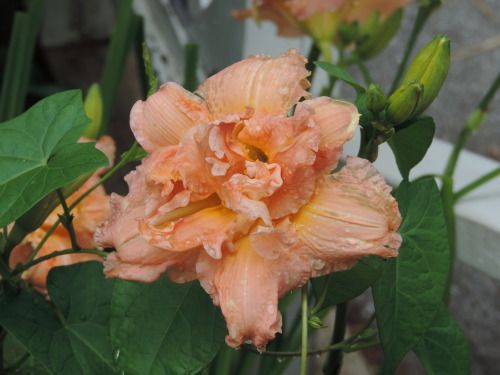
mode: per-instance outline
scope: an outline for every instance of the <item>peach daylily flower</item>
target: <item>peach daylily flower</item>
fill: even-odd
[[[338,24],[342,20],[347,22],[358,21],[362,23],[368,19],[374,12],[379,11],[382,19],[388,16],[395,10],[408,4],[411,0],[259,0],[253,0],[253,9],[232,10],[232,15],[237,19],[242,20],[249,18],[268,20],[276,23],[278,35],[292,37],[307,34],[313,36],[317,41],[326,40],[331,41],[335,36]]]
[[[78,204],[71,212],[74,216],[73,223],[78,244],[83,248],[95,248],[94,233],[98,225],[104,221],[110,214],[109,197],[105,192],[103,186],[99,186]],[[53,267],[67,265],[90,260],[102,260],[101,256],[85,253],[67,254],[55,257],[39,263],[22,273],[22,277],[39,292],[47,294],[46,279],[49,272]],[[27,235],[23,242],[14,248],[9,261],[11,267],[14,268],[17,264],[26,262],[38,244],[58,219],[58,214],[63,214],[62,206],[58,206],[37,230]],[[55,251],[67,249],[72,247],[70,236],[63,226],[59,225],[40,249],[35,259],[49,254]],[[98,181],[100,176],[108,167],[103,167],[97,171],[74,193],[66,199],[69,206]],[[109,157],[108,158],[112,163],[115,148],[114,141],[108,136],[102,136],[95,146]],[[79,142],[87,142],[88,140],[82,137]]]
[[[220,306],[228,327],[227,343],[234,348],[249,342],[262,349],[281,329],[281,316],[277,306],[279,298],[306,283],[308,278],[348,269],[367,253],[387,257],[396,256],[402,239],[396,232],[401,222],[397,204],[383,178],[368,161],[352,157],[339,173],[329,174],[338,164],[344,143],[351,138],[357,126],[359,115],[354,105],[324,97],[298,102],[300,98],[309,96],[306,59],[293,49],[273,59],[266,55],[252,56],[231,66],[211,77],[193,94],[174,83],[167,83],[145,101],[136,103],[131,112],[131,127],[138,141],[149,153],[140,166],[126,177],[130,193],[124,197],[113,194],[111,200],[113,215],[96,231],[96,241],[100,246],[116,248],[104,262],[106,276],[151,282],[167,271],[171,280],[180,284],[197,278],[216,304]],[[294,115],[287,115],[295,104]]]

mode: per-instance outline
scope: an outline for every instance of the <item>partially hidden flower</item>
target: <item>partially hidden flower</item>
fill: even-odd
[[[299,101],[302,97],[309,98],[306,59],[293,49],[273,59],[266,55],[252,56],[231,66],[211,77],[193,94],[174,83],[167,83],[145,101],[136,103],[131,112],[131,127],[138,141],[149,153],[140,166],[126,177],[130,193],[124,197],[113,194],[111,200],[113,215],[96,231],[96,241],[100,246],[116,248],[104,262],[106,276],[152,282],[167,270],[170,280],[180,283],[198,279],[215,304],[220,306],[228,327],[227,344],[236,347],[249,342],[262,349],[281,329],[281,315],[277,308],[278,299],[307,282],[308,278],[348,269],[364,255],[396,256],[402,239],[396,232],[401,222],[397,204],[383,178],[368,161],[354,157],[348,158],[346,166],[339,173],[329,174],[337,167],[344,143],[352,137],[358,122],[359,115],[354,105],[324,97]],[[288,112],[296,105],[293,115]]]
[[[258,21],[263,20],[268,20],[276,23],[278,35],[288,37],[296,37],[304,34],[312,36],[318,45],[332,43],[337,34],[338,28],[341,21],[350,22],[357,21],[364,24],[375,12],[379,12],[381,19],[384,19],[394,11],[406,5],[411,0],[252,0],[252,9],[232,10],[232,16],[239,20],[253,18]]]
[[[71,212],[74,216],[72,223],[75,230],[77,242],[82,248],[95,248],[94,235],[97,226],[105,220],[110,214],[109,198],[102,185],[94,190],[77,205]],[[46,286],[46,279],[50,270],[55,267],[91,260],[103,260],[100,256],[87,253],[76,253],[57,256],[36,264],[23,272],[21,277],[41,293],[47,293]],[[21,244],[17,245],[12,251],[9,262],[12,269],[19,263],[25,263],[30,257],[34,250],[58,219],[58,215],[64,214],[62,206],[55,208],[38,229],[28,234]],[[60,224],[42,246],[34,259],[51,254],[52,252],[72,248],[71,240],[68,231]],[[98,170],[74,193],[66,199],[67,204],[71,205],[99,180],[99,176],[108,168],[103,167]],[[114,141],[108,136],[103,136],[96,142],[96,147],[105,154],[112,164],[115,148]],[[88,142],[89,140],[82,137],[79,142]]]

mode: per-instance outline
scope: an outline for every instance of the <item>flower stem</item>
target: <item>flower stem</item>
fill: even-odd
[[[500,168],[498,168],[494,170],[481,177],[475,181],[466,186],[457,192],[453,194],[453,198],[454,202],[455,202],[464,196],[480,186],[486,183],[500,175]]]
[[[347,338],[338,343],[321,348],[307,351],[307,355],[315,355],[333,351],[338,350],[353,352],[355,349],[363,347],[360,345],[352,348],[352,345],[358,342],[361,338],[364,331],[367,330],[375,318],[375,314],[371,314],[373,315],[361,326],[359,330]],[[256,348],[250,345],[242,345],[243,349],[250,351],[254,353],[258,353],[264,356],[272,356],[280,358],[293,357],[297,357],[301,356],[302,352],[300,351],[284,351],[282,352],[266,351],[262,353],[259,353]]]
[[[393,80],[391,87],[390,93],[394,92],[397,88],[400,83],[402,77],[408,63],[408,61],[412,52],[419,35],[423,28],[429,17],[437,6],[432,4],[431,5],[421,6],[419,7],[416,19],[411,32],[410,38],[407,44],[405,49],[403,58],[398,68],[398,70]]]
[[[122,155],[122,157],[115,167],[114,167],[109,171],[96,183],[85,192],[70,205],[69,208],[70,212],[74,208],[94,190],[112,176],[118,170],[128,162],[132,160],[136,150],[139,146],[136,141],[129,150]],[[36,256],[43,245],[61,222],[60,222],[59,218],[48,231],[42,239],[38,244],[28,259],[26,264],[30,263]]]
[[[59,215],[60,220],[65,228],[66,228],[70,236],[71,242],[73,249],[77,251],[81,249],[77,242],[75,230],[72,221],[73,223],[74,216],[71,214],[61,189],[57,189],[56,191],[64,211],[64,215]]]
[[[65,250],[54,251],[47,255],[38,258],[26,263],[23,265],[14,269],[11,275],[15,275],[23,272],[33,266],[44,261],[61,255],[78,253],[79,254],[84,253],[95,254],[104,257],[108,255],[106,252],[95,249],[81,249],[77,251],[73,249],[63,249]]]
[[[336,308],[335,322],[333,334],[332,339],[332,345],[340,343],[344,340],[347,322],[347,302],[344,302],[337,305]],[[331,352],[327,362],[324,368],[324,373],[336,375],[339,374],[341,366],[343,352],[341,350],[337,350]]]
[[[328,290],[329,282],[331,273],[326,278],[324,283],[322,292],[319,299],[314,307],[309,313],[310,316],[312,316],[318,313],[318,312],[321,308],[326,298],[326,297]]]
[[[301,358],[300,375],[307,375],[307,366],[308,344],[308,293],[307,289],[309,284],[307,282],[301,289],[301,302],[302,324],[302,333],[301,340],[302,338],[301,353]]]

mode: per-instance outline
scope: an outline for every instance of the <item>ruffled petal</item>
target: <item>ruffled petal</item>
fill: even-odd
[[[320,127],[322,136],[319,147],[336,147],[341,146],[353,137],[356,128],[359,122],[360,115],[354,105],[350,103],[336,100],[326,97],[321,97],[305,101],[298,104],[296,110],[296,115],[300,116],[303,112],[310,113],[316,125]]]
[[[201,246],[206,250],[209,255],[217,259],[222,258],[222,247],[232,250],[232,246],[235,236],[240,236],[247,233],[253,223],[254,222],[237,213],[219,205],[219,206],[204,209],[174,222],[169,222],[160,226],[155,226],[148,221],[141,221],[140,230],[142,237],[152,245],[166,250],[175,251],[181,251]]]
[[[215,75],[207,79],[205,83],[200,86],[196,93],[205,99],[208,110],[216,119],[224,114],[236,112],[243,113],[248,106],[259,112],[287,115],[289,109],[302,97],[309,97],[309,93],[305,90],[311,85],[306,78],[310,74],[305,68],[306,59],[295,50],[290,50],[286,53],[281,55],[274,59],[266,55],[255,55],[232,65]]]
[[[201,100],[196,96],[175,83],[169,82],[161,87],[158,92],[152,95],[145,101],[138,101],[132,108],[130,117],[131,127],[136,139],[146,151],[151,152],[159,147],[178,144],[181,137],[184,132],[195,124],[209,121],[209,118],[201,106]]]
[[[318,184],[316,192],[309,203],[305,205],[293,219],[294,226],[299,236],[306,245],[310,247],[314,255],[327,262],[345,262],[369,254],[374,254],[384,257],[396,257],[401,243],[401,236],[396,232],[401,222],[401,218],[396,200],[390,195],[391,188],[385,183],[384,179],[368,161],[359,158],[349,157],[346,165],[340,172],[323,178]]]
[[[268,341],[274,338],[275,334],[281,331],[282,318],[277,306],[280,292],[297,288],[300,284],[289,278],[287,288],[283,288],[285,278],[284,271],[289,275],[297,275],[296,269],[290,267],[287,259],[283,256],[272,259],[264,258],[255,251],[254,246],[274,244],[282,238],[272,234],[267,234],[273,237],[266,241],[262,237],[253,241],[248,237],[244,237],[236,243],[234,252],[224,254],[222,260],[217,264],[211,294],[220,305],[226,320],[229,334],[225,337],[228,345],[237,347],[244,343],[250,343],[263,350]],[[306,282],[307,275],[301,281]],[[303,274],[302,269],[298,273]]]

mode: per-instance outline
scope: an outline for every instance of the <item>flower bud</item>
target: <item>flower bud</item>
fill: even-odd
[[[416,109],[419,107],[424,93],[424,85],[415,80],[403,85],[394,92],[389,98],[387,102],[386,117],[389,122],[394,125],[398,125],[415,116]]]
[[[403,9],[398,9],[382,22],[376,24],[376,25],[372,30],[367,40],[359,45],[355,53],[363,60],[367,60],[375,57],[386,48],[389,43],[396,34],[400,28],[403,15]]]
[[[91,140],[96,140],[99,138],[101,130],[103,111],[103,102],[100,88],[98,84],[96,82],[90,86],[84,101],[84,107],[86,115],[92,120],[83,135]]]
[[[327,326],[320,318],[316,316],[313,316],[309,318],[308,323],[311,327],[317,329],[322,328],[326,328]]]
[[[376,115],[382,111],[385,107],[387,103],[387,99],[385,94],[383,93],[378,84],[370,84],[368,88],[367,94],[366,105],[367,109],[373,114]]]
[[[425,86],[425,91],[418,105],[415,109],[413,116],[417,116],[426,110],[437,96],[445,80],[449,70],[450,64],[450,40],[448,36],[442,35],[438,35],[419,52],[411,64],[403,80],[404,83],[416,80]]]

